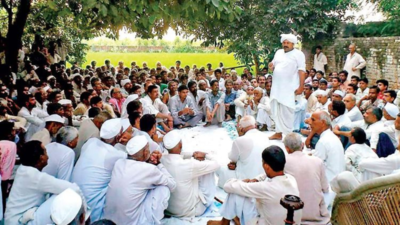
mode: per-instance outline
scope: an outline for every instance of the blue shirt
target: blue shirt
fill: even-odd
[[[230,94],[225,96],[225,98],[224,103],[227,104],[229,103],[230,105],[234,105],[234,101],[236,98],[236,91],[232,90]]]
[[[207,105],[210,111],[213,110],[215,105],[218,104],[220,105],[224,103],[225,95],[225,93],[221,91],[220,91],[216,94],[218,95],[215,95],[211,92],[209,92],[207,97],[208,101],[207,100]]]

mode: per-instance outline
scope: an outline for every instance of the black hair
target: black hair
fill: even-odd
[[[362,81],[367,84],[369,83],[368,77],[367,79],[366,77],[359,80],[361,82]]]
[[[218,81],[217,80],[212,80],[210,83],[210,87],[211,87],[215,84],[213,83],[218,83]]]
[[[40,156],[44,155],[44,150],[41,145],[42,145],[42,142],[35,140],[31,140],[33,141],[26,142],[22,147],[18,154],[20,158],[21,165],[34,167],[38,162],[40,160]]]
[[[91,98],[90,103],[91,107],[93,105],[95,105],[102,101],[101,97],[97,96],[95,96]]]
[[[2,121],[0,123],[1,130],[0,128],[0,140],[8,140],[8,138],[12,131],[14,126],[14,122],[10,122],[6,120]]]
[[[335,76],[335,77],[330,78],[333,79],[331,80],[335,79],[339,82],[341,83],[342,82],[340,78]]]
[[[89,118],[93,118],[97,116],[97,115],[101,113],[101,110],[99,108],[95,107],[91,107],[88,111],[88,116]]]
[[[320,70],[319,70],[315,73],[318,73],[322,75],[323,76],[324,76],[324,72]]]
[[[365,143],[367,139],[365,131],[361,128],[359,127],[355,127],[351,132],[351,136],[354,137],[355,141],[355,143],[359,144],[363,144]]]
[[[348,84],[348,87],[351,87],[355,90],[353,91],[357,91],[358,90],[358,86],[354,84]]]
[[[49,115],[56,114],[57,114],[57,112],[60,108],[64,108],[63,107],[61,104],[57,103],[48,103],[47,106],[47,112]]]
[[[136,125],[135,124],[136,119],[141,117],[141,114],[138,112],[132,112],[131,114],[130,112],[128,119],[129,117],[129,121],[132,126]]]
[[[275,145],[272,145],[268,147],[262,152],[262,158],[264,162],[265,163],[269,165],[273,171],[278,172],[283,171],[286,161],[285,155],[283,151],[280,147]]]
[[[332,103],[332,110],[338,112],[339,115],[343,115],[345,113],[346,109],[344,102],[335,100]]]
[[[389,96],[395,99],[396,99],[397,95],[395,91],[393,90],[388,90],[384,91],[384,93],[388,93],[391,95]]]
[[[375,89],[378,94],[380,91],[379,87],[375,85],[372,86],[368,88],[370,89],[368,90]]]
[[[142,116],[140,120],[140,129],[145,132],[149,132],[154,126],[156,123],[156,119],[154,115],[150,114],[145,114],[147,115]]]
[[[151,93],[154,89],[158,89],[159,88],[155,85],[150,85],[147,89],[147,94]]]
[[[383,79],[378,79],[380,80],[377,80],[376,84],[382,83],[384,86],[388,86],[389,84],[387,80]]]
[[[194,85],[196,85],[198,84],[194,81],[190,81],[188,84],[189,89],[190,88]]]
[[[380,121],[383,115],[382,111],[381,109],[377,107],[373,107],[372,109],[372,113],[376,116],[378,122],[379,121]]]
[[[324,79],[321,79],[319,82],[320,85],[322,83],[326,85],[329,83]]]
[[[181,85],[180,87],[179,85],[178,92],[180,92],[184,90],[188,90],[188,87],[185,85]]]
[[[357,76],[354,75],[350,78],[352,79],[356,79],[358,83],[361,79]],[[347,71],[346,70],[346,72],[347,72]],[[368,82],[367,81],[367,83],[368,83]]]
[[[92,93],[91,93],[87,91],[86,91],[82,93],[80,97],[80,102],[83,102],[84,100],[88,100]]]
[[[322,50],[322,46],[318,45],[317,47],[316,45],[316,49],[318,49]]]
[[[340,70],[339,75],[343,73],[346,77],[347,79],[348,75],[348,72],[345,70],[342,71],[341,72]]]
[[[222,73],[221,69],[217,69],[213,72],[215,73],[219,72],[217,73]]]
[[[133,101],[132,101],[127,104],[127,108],[126,109],[128,114],[130,114],[137,111],[140,107],[142,104],[139,100],[135,100]]]

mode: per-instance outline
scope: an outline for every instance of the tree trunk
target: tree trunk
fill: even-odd
[[[8,28],[7,38],[6,43],[6,64],[11,67],[12,72],[18,72],[18,51],[21,46],[23,33],[30,10],[31,6],[31,0],[21,0],[18,6],[16,16],[14,21]]]
[[[257,77],[259,73],[259,61],[257,55],[253,54],[253,57],[255,69],[255,77]]]

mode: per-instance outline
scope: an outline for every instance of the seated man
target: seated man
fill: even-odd
[[[328,97],[328,91],[318,90],[313,94],[317,97],[318,103],[316,104],[316,108],[315,112],[322,111],[329,112],[328,107],[331,102],[331,101]]]
[[[377,107],[381,109],[382,109],[383,105],[383,100],[378,98],[378,94],[380,91],[380,89],[376,86],[371,86],[369,89],[369,94],[361,98],[357,104],[357,105],[362,113],[365,113],[369,108],[373,107]]]
[[[58,195],[54,195],[54,199],[51,204],[50,215],[52,221],[57,225],[65,224],[84,225],[86,220],[90,216],[89,213],[85,212],[85,205],[84,201],[79,194],[78,194],[71,189],[68,189]]]
[[[104,206],[105,198],[112,171],[115,163],[119,159],[126,158],[127,154],[121,151],[118,151],[114,146],[120,138],[122,128],[120,118],[107,120],[101,127],[100,134],[101,140],[97,138],[91,138],[82,147],[81,155],[76,164],[72,174],[72,182],[78,184],[82,191],[88,204],[92,211],[91,215],[91,219],[93,222],[102,218],[102,211]]]
[[[240,220],[240,224],[270,224],[283,224],[287,216],[287,210],[280,205],[281,198],[286,195],[294,195],[299,196],[298,186],[294,177],[284,173],[284,169],[286,161],[284,152],[280,147],[273,145],[265,149],[262,154],[262,165],[265,174],[262,174],[255,178],[242,180],[238,179],[231,179],[224,185],[224,189],[228,194],[227,198],[222,207],[220,213],[223,217],[222,221],[209,221],[207,225],[214,225],[218,224],[229,225],[231,220],[238,216]],[[301,210],[294,211],[294,221],[299,225],[301,221]]]
[[[274,126],[274,123],[271,117],[272,114],[271,111],[270,99],[268,95],[266,95],[262,97],[257,107],[258,107],[258,111],[256,119],[257,123],[261,126],[260,129],[260,131],[266,131]]]
[[[330,220],[330,216],[324,201],[324,194],[329,193],[329,185],[326,177],[324,164],[323,164],[322,160],[317,157],[310,157],[302,152],[303,146],[300,134],[295,133],[291,133],[284,138],[283,142],[288,153],[286,157],[285,173],[292,175],[296,180],[300,193],[300,197],[304,203],[304,207],[302,211],[302,224],[312,223],[327,224]]]
[[[256,123],[254,117],[250,116],[245,116],[240,120],[238,129],[239,137],[233,142],[231,151],[228,153],[228,157],[231,161],[226,167],[222,167],[218,173],[219,178],[218,185],[222,189],[226,181],[232,178],[241,179],[248,179],[253,178],[263,172],[262,164],[254,165],[254,162],[257,162],[258,158],[264,149],[270,145],[269,140],[267,135],[257,130]]]
[[[201,90],[198,90],[197,83],[194,81],[189,81],[188,85],[189,91],[188,96],[189,96],[194,100],[196,108],[197,111],[203,113],[203,118],[206,113],[206,103],[207,93]]]
[[[55,178],[70,181],[74,164],[75,154],[72,149],[76,147],[78,140],[78,131],[76,128],[67,126],[67,127],[61,127],[55,136],[56,141],[46,145],[46,149],[49,157],[48,164],[42,171],[46,173],[55,177]]]
[[[205,127],[210,126],[214,121],[215,119],[218,123],[218,127],[222,127],[222,122],[224,121],[225,117],[225,107],[224,105],[225,93],[221,91],[219,91],[219,84],[217,80],[212,80],[210,86],[211,84],[211,87],[212,91],[208,93],[207,99],[206,104],[207,102],[206,113],[206,119],[207,123],[206,123]]]
[[[209,206],[213,203],[216,190],[215,185],[215,179],[214,172],[218,170],[220,166],[216,160],[212,158],[209,154],[201,152],[195,152],[192,154],[181,153],[182,149],[182,141],[178,131],[175,130],[167,133],[163,140],[164,146],[168,151],[169,154],[163,156],[161,161],[172,176],[176,182],[176,189],[173,193],[172,191],[167,210],[167,213],[173,216],[180,217],[190,217],[199,216],[203,214]],[[186,156],[188,157],[182,157],[182,155]]]
[[[347,112],[346,113],[347,117],[353,122],[364,119],[363,118],[363,116],[361,112],[357,106],[356,105],[356,96],[353,94],[347,94],[343,100],[343,101],[345,104]]]
[[[45,128],[44,128],[38,132],[37,132],[32,136],[31,140],[38,140],[42,142],[45,146],[50,143],[51,143],[53,138],[60,128],[64,126],[64,122],[65,122],[63,118],[56,114],[52,114],[44,119],[45,123],[46,123]]]
[[[240,96],[241,97],[236,98],[234,102],[235,102],[236,110],[236,114],[238,121],[239,122],[242,117],[249,114],[250,109],[249,111],[248,107],[251,101],[253,100],[254,96],[254,89],[256,89],[252,86],[247,86],[246,90],[247,91]]]
[[[162,154],[157,151],[150,153],[147,139],[143,136],[136,136],[129,141],[126,147],[128,154],[128,158],[123,158],[117,161],[112,172],[111,179],[107,192],[104,210],[104,217],[112,220],[117,224],[160,224],[161,220],[164,216],[164,211],[168,205],[168,200],[170,196],[170,192],[176,188],[176,184],[173,178],[168,172],[160,161]]]
[[[140,126],[141,130],[138,135],[142,135],[146,137],[148,141],[149,145],[150,152],[157,151],[163,152],[160,147],[159,144],[160,140],[158,138],[156,123],[156,119],[154,115],[146,114],[140,118]]]
[[[328,109],[328,111],[331,117],[332,121],[332,127],[334,127],[337,125],[342,126],[340,125],[345,125],[351,123],[351,121],[347,116],[345,113],[346,108],[344,103],[342,101],[334,100],[329,104]]]
[[[187,95],[189,91],[187,85],[181,85],[178,89],[178,94],[170,98],[168,105],[172,116],[174,121],[174,126],[178,126],[178,128],[192,127],[196,126],[198,122],[202,119],[203,115],[202,112],[198,112],[195,105],[194,100]]]
[[[229,79],[228,78],[225,82],[225,101],[224,99],[225,109],[226,121],[231,121],[229,120],[235,119],[235,105],[234,101],[236,98],[236,91],[234,91],[233,86],[233,81]]]
[[[21,164],[17,170],[14,182],[7,203],[5,215],[5,224],[26,224],[31,220],[35,220],[38,218],[35,212],[38,206],[40,210],[42,204],[46,201],[46,194],[59,194],[65,190],[70,188],[80,194],[80,188],[75,184],[62,180],[56,178],[40,171],[47,165],[48,157],[44,145],[39,141],[34,140],[26,143],[19,153]],[[39,224],[47,224],[45,223],[36,223]]]

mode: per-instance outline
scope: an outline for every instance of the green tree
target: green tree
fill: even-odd
[[[280,1],[268,0],[243,0],[238,2],[234,10],[240,15],[239,20],[232,22],[227,25],[217,21],[211,24],[201,24],[199,28],[187,34],[206,40],[203,45],[215,45],[221,47],[227,47],[228,52],[233,53],[238,61],[247,64],[255,64],[257,69],[264,64],[272,57],[274,52],[280,47],[280,34],[285,33],[295,33],[299,35],[303,44],[309,43],[321,38],[334,38],[338,31],[342,22],[350,18],[345,17],[345,11],[357,7],[352,0],[284,0]]]
[[[41,1],[21,0],[17,1],[11,0],[1,0],[0,14],[6,14],[8,19],[7,30],[5,38],[7,64],[16,70],[18,49],[22,41],[24,31],[33,31],[32,36],[38,33],[41,35],[47,34],[50,29],[56,29],[65,33],[65,39],[75,38],[74,45],[84,48],[81,40],[102,35],[113,38],[117,38],[121,29],[124,28],[129,32],[135,32],[137,37],[146,39],[156,37],[161,38],[170,27],[178,33],[186,32],[190,29],[195,29],[199,24],[212,23],[217,20],[221,23],[227,23],[239,15],[232,10],[235,6],[236,0],[231,1],[227,0],[193,0],[189,1],[179,0],[102,0],[98,1],[94,0],[45,0]],[[29,17],[30,22],[26,23]]]

